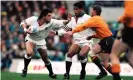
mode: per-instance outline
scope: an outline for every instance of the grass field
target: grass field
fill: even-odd
[[[19,75],[21,74],[15,73],[5,72],[1,72],[1,80],[63,80],[63,75],[59,75],[58,74],[57,79],[53,79],[49,78],[47,74],[28,74],[28,76],[24,78]],[[71,79],[69,80],[79,80],[79,75],[71,75]],[[86,78],[86,80],[96,80],[94,79],[95,77],[96,76],[87,75]],[[125,80],[133,80],[133,77],[131,77],[123,76],[122,79]],[[102,79],[100,80],[112,80],[112,76],[109,76],[105,77]]]

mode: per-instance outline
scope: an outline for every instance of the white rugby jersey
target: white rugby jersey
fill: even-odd
[[[35,40],[36,41],[45,39],[49,34],[51,30],[59,30],[57,29],[61,28],[61,26],[65,25],[63,24],[63,20],[50,19],[52,20],[50,22],[46,24],[46,23],[41,26],[40,27],[37,21],[38,17],[34,16],[31,17],[30,17],[25,20],[21,22],[20,27],[22,24],[26,24],[32,27],[32,26],[36,26],[38,29],[38,31],[34,33],[30,34],[27,34],[27,36],[33,40]]]
[[[86,29],[80,32],[76,33],[73,34],[73,39],[75,40],[79,39],[77,40],[82,40],[88,38],[86,37],[91,36],[95,33],[94,32],[93,30],[88,28],[89,29]],[[81,24],[88,20],[90,17],[89,15],[85,14],[84,15],[78,18],[77,23],[76,22],[75,16],[74,18],[73,16],[71,20],[67,25],[68,27],[73,29],[77,26],[75,25]],[[58,31],[59,35],[63,35],[65,32],[66,31],[62,29]]]

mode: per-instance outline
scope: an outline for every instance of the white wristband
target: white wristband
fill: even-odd
[[[26,30],[28,29],[24,28],[24,32],[28,31]]]

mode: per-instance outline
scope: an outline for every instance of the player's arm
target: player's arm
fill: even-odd
[[[125,13],[124,15],[120,16],[118,20],[119,23],[124,23],[126,18],[126,17]]]
[[[91,40],[93,38],[97,38],[98,39],[99,38],[97,34],[95,34],[86,38],[88,39],[86,40]]]
[[[24,20],[20,23],[20,27],[21,27],[25,30],[23,31],[29,33],[30,28],[29,30],[28,28],[32,25],[29,24],[32,24],[34,19],[35,19],[34,15],[33,17],[30,17]]]
[[[72,18],[71,21],[66,25],[62,26],[62,28],[57,31],[56,32],[57,35],[62,36],[68,31],[72,31],[72,26],[71,28],[72,24]]]
[[[81,24],[77,26],[76,27],[76,28],[72,30],[72,33],[74,33],[82,31],[88,28],[93,28],[97,26],[97,22],[96,18],[90,17],[92,18],[88,18],[90,19],[88,20],[82,24]]]
[[[23,20],[20,24],[20,25],[24,30],[25,33],[26,31],[28,26],[25,20]]]
[[[51,20],[52,24],[53,25],[51,25],[53,30],[58,30],[64,26],[65,26],[65,24],[66,24],[67,20],[61,20],[53,19]],[[64,21],[65,23],[64,25]]]
[[[70,30],[70,29],[67,25],[71,20],[72,16],[71,13],[68,13],[67,18],[67,20],[62,20],[52,19],[51,22],[52,20],[55,26],[52,28],[55,30],[57,30],[61,28],[61,27],[64,28],[65,32],[66,30]]]

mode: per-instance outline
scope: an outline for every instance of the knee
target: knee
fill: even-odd
[[[30,57],[32,56],[32,53],[27,53],[27,56]]]
[[[27,53],[28,58],[29,57],[33,55],[32,51],[31,53]]]
[[[81,62],[87,62],[87,56],[85,56],[79,55],[79,58]]]
[[[73,54],[71,53],[67,53],[67,57],[72,58],[73,56]]]
[[[34,52],[32,51],[27,51],[27,55],[28,57],[32,56]]]
[[[79,55],[79,59],[82,60],[83,60],[87,57],[85,56]]]

